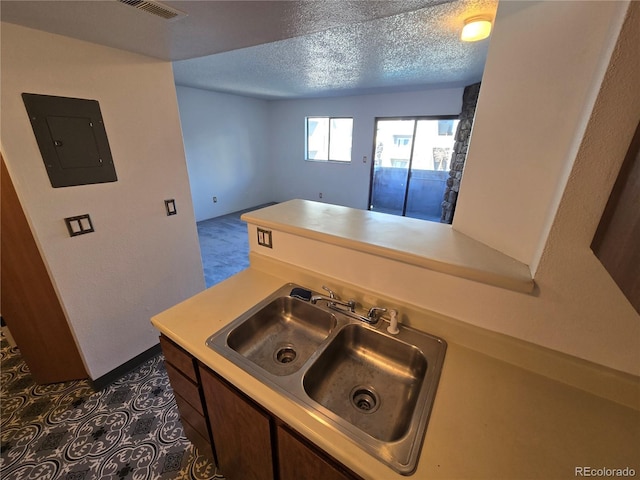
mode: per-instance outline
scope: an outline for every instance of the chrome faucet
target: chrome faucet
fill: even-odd
[[[319,301],[326,301],[328,307],[345,314],[351,317],[371,325],[377,324],[382,314],[388,310],[386,308],[378,307],[370,307],[366,316],[358,314],[356,311],[357,304],[355,300],[351,299],[345,302],[339,299],[335,292],[328,287],[323,285],[322,288],[328,292],[330,296],[318,295],[311,296],[310,303],[315,304]]]
[[[348,312],[355,313],[356,302],[352,299],[346,302],[340,300],[338,296],[328,287],[323,285],[322,288],[329,293],[329,297],[322,295],[316,295],[312,296],[310,300],[312,304],[316,304],[317,302],[322,300],[327,301],[327,305],[333,309],[339,305],[348,308]],[[338,309],[341,311],[343,309]]]

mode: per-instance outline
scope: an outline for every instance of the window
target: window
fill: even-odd
[[[442,200],[446,188],[454,145],[454,135],[459,119],[451,117],[406,117],[402,118],[376,118],[374,160],[372,167],[372,185],[370,193],[370,210],[406,216],[439,222],[442,214]]]
[[[313,161],[330,161],[351,162],[352,136],[353,118],[325,117],[306,117],[306,152],[305,159]]]

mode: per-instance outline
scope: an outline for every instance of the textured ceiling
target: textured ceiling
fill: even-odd
[[[241,1],[168,1],[163,3],[189,14],[183,18],[167,21],[112,0],[55,1],[1,0],[0,5],[1,20],[167,60],[174,60],[174,73],[177,84],[264,98],[298,98],[397,91],[435,86],[459,86],[481,80],[489,39],[472,44],[460,42],[459,35],[464,19],[477,14],[495,15],[498,0],[419,0],[397,1],[373,0]]]
[[[289,39],[191,60],[174,62],[174,73],[177,84],[201,88],[209,88],[236,93],[243,92],[266,98],[315,97],[395,91],[420,88],[427,86],[461,86],[481,80],[489,42],[464,43],[459,40],[460,28],[469,9],[495,12],[496,1],[457,1],[438,5],[388,17],[330,29]]]

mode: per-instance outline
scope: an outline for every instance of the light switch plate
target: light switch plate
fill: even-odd
[[[65,218],[65,222],[67,226],[68,231],[71,237],[89,233],[94,231],[93,225],[91,220],[89,214],[86,214],[78,216],[70,217]]]

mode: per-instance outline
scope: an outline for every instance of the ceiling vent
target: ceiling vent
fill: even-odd
[[[174,20],[183,17],[187,17],[186,13],[155,1],[135,0],[118,0],[119,2],[162,18],[166,20]]]

